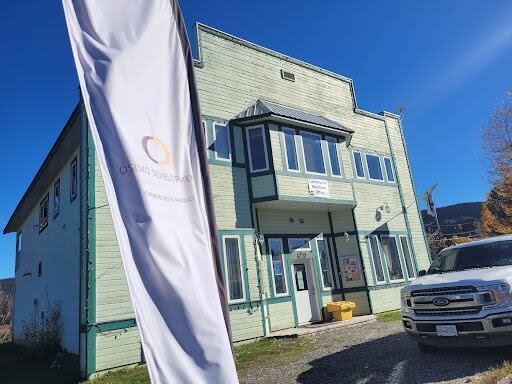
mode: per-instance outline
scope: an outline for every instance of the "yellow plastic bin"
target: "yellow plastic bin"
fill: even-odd
[[[352,311],[356,306],[354,302],[344,301],[338,301],[328,304],[327,305],[327,311],[332,314],[334,321],[339,321],[352,319]]]

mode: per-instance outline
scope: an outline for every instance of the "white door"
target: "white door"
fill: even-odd
[[[310,263],[304,262],[301,262],[292,264],[294,291],[297,311],[298,325],[319,320],[319,316],[316,301],[316,292],[310,271]]]

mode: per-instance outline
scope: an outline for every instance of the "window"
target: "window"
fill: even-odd
[[[377,155],[370,154],[366,154],[366,159],[368,170],[369,178],[372,180],[378,180],[383,181],[383,175],[381,166],[380,157]]]
[[[381,236],[381,242],[389,274],[390,281],[397,280],[402,280],[404,277],[401,264],[396,240],[396,236]]]
[[[44,198],[40,204],[39,223],[39,232],[43,231],[48,225],[48,220],[49,200],[49,194],[47,194]]]
[[[268,170],[268,159],[267,152],[266,139],[263,125],[262,126],[254,127],[248,128],[246,133],[247,135],[248,148],[250,168],[251,172]]]
[[[288,239],[288,244],[289,250],[290,252],[297,251],[302,251],[307,250],[307,251],[311,250],[311,249],[308,238],[292,238]]]
[[[296,149],[295,134],[295,130],[288,128],[283,128],[283,132],[285,148],[285,153],[286,159],[287,169],[291,171],[298,171],[299,169],[297,154]]]
[[[231,147],[229,131],[229,126],[225,125],[214,123],[214,136],[215,144],[214,142],[215,156],[216,159],[225,160],[231,160]]]
[[[329,289],[333,288],[333,280],[330,259],[325,240],[323,239],[318,239],[317,242],[318,250],[318,254],[321,272],[323,288],[325,289]]]
[[[234,236],[235,237],[224,237],[224,246],[226,274],[227,280],[229,302],[244,301],[244,294],[242,268],[240,250],[238,237]]]
[[[325,168],[323,156],[323,152],[321,142],[321,136],[317,134],[302,131],[301,134],[303,146],[303,152],[306,169],[306,171],[312,173],[325,174]]]
[[[416,273],[414,265],[412,258],[412,254],[410,249],[409,242],[407,236],[400,236],[400,240],[401,246],[405,260],[407,269],[407,273],[409,278],[412,279],[416,277]]]
[[[376,282],[379,283],[385,282],[384,274],[380,252],[378,237],[376,236],[372,236],[369,238],[370,242],[370,249],[376,276]]]
[[[77,194],[78,180],[77,163],[77,159],[76,157],[72,160],[71,167],[71,176],[70,196],[70,200],[72,201],[76,198]]]
[[[207,126],[207,122],[204,120],[202,120],[202,127],[204,134],[204,138],[206,147],[208,148],[208,137]]]
[[[286,276],[284,268],[283,245],[281,239],[268,239],[269,248],[269,252],[271,257],[272,269],[272,275],[273,279],[274,289],[275,296],[286,295],[288,291],[287,288]]]
[[[361,152],[357,151],[354,151],[353,153],[355,168],[356,177],[365,179],[365,175],[363,163],[363,158]]]
[[[333,137],[326,137],[327,144],[328,148],[329,157],[331,170],[332,175],[337,176],[341,176],[341,169],[338,152],[337,147],[337,139]]]
[[[391,159],[390,157],[384,157],[384,162],[386,173],[386,177],[388,182],[395,182],[395,177]]]
[[[55,218],[59,215],[60,209],[60,200],[61,196],[60,191],[60,177],[54,184],[54,190],[53,209],[53,217]]]
[[[16,249],[15,268],[15,272],[18,270],[20,262],[20,256],[22,240],[22,233],[21,231],[17,233],[16,240]]]

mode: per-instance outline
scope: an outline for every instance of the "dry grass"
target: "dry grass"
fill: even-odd
[[[501,367],[484,372],[479,378],[477,382],[479,384],[496,384],[500,380],[507,377],[512,375],[512,363],[506,361]]]

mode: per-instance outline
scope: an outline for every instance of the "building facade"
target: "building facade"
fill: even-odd
[[[195,67],[209,162],[219,240],[228,290],[233,340],[240,341],[263,337],[274,331],[322,320],[326,304],[339,299],[356,302],[355,316],[400,308],[399,289],[430,264],[399,115],[385,112],[376,114],[358,109],[352,80],[240,39],[198,23],[197,28],[198,56]],[[101,174],[83,108],[79,104],[3,232],[17,232],[14,334],[16,340],[23,339],[23,326],[32,319],[41,320],[48,305],[58,302],[64,319],[63,345],[71,352],[79,354],[83,376],[143,361],[143,354]]]

